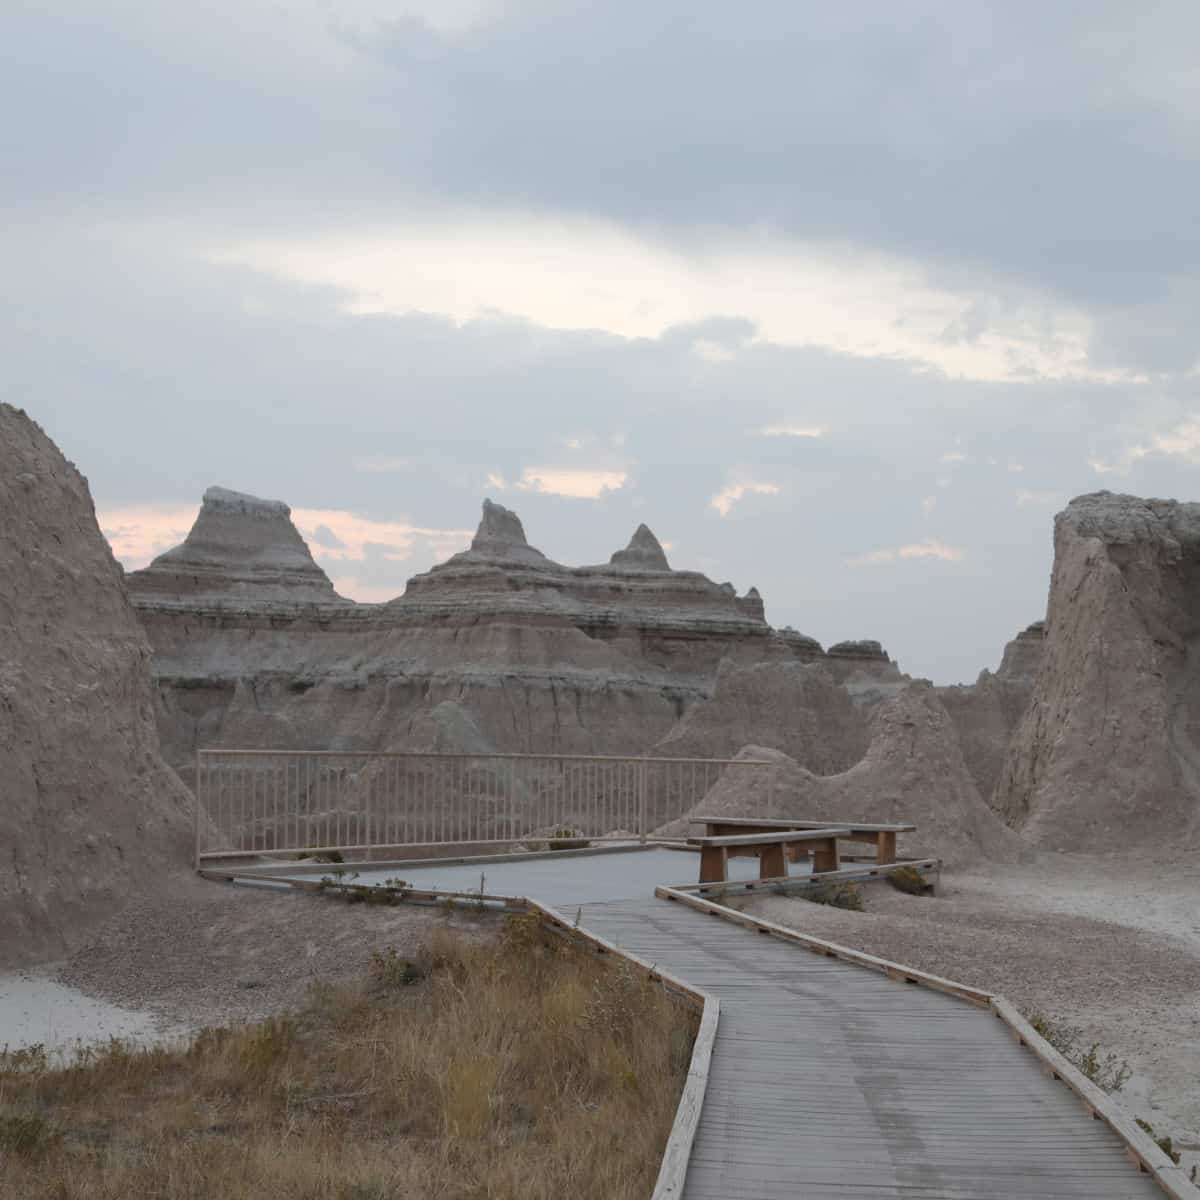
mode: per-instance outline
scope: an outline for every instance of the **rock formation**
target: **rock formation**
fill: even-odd
[[[52,957],[70,949],[121,903],[133,886],[171,863],[185,864],[191,844],[191,798],[159,756],[151,685],[149,646],[127,600],[120,570],[98,528],[86,482],[37,425],[22,411],[0,402],[0,726],[0,959],[19,962]]]
[[[201,510],[184,543],[157,558],[138,575],[138,593],[172,599],[221,597],[251,602],[330,602],[340,600],[324,571],[314,562],[307,545],[292,522],[290,508],[281,502],[262,499],[220,487],[210,487],[204,494]]]
[[[1009,821],[1034,842],[1061,849],[1112,851],[1133,841],[1158,846],[1196,838],[1200,816],[1200,505],[1100,492],[1078,497],[1057,517],[1044,650],[1030,702],[1009,746],[994,801]]]
[[[1012,736],[1022,718],[1031,698],[1044,647],[1044,622],[1038,620],[1019,633],[1005,648],[1000,666],[995,672],[983,670],[974,685],[941,687],[936,690],[957,729],[964,758],[980,793],[987,800],[992,800]]]
[[[660,571],[669,571],[670,567],[663,547],[650,529],[644,523],[639,525],[626,548],[615,552],[610,559],[610,565],[628,569],[640,569]]]
[[[826,655],[811,637],[769,627],[756,589],[743,596],[695,571],[672,570],[658,540],[644,524],[606,564],[568,568],[530,546],[518,515],[487,499],[472,547],[410,580],[403,595],[382,606],[339,601],[305,552],[299,555],[285,506],[244,498],[240,511],[223,512],[218,538],[205,511],[184,545],[127,578],[132,598],[153,644],[163,746],[186,780],[195,748],[215,744],[358,750],[399,748],[433,708],[448,701],[467,711],[488,743],[506,751],[639,754],[667,735],[687,709],[712,695],[720,666],[821,662],[834,677],[854,675],[900,680],[899,672],[877,644],[862,644],[852,653]],[[843,750],[816,751],[815,727],[785,741],[794,749],[808,736],[815,765],[839,764]],[[284,584],[278,566],[285,547],[296,569]],[[208,573],[197,577],[178,568],[202,556]],[[700,752],[699,723],[686,738]],[[248,544],[268,553],[247,559]]]
[[[739,666],[727,659],[718,670],[712,696],[693,705],[665,737],[648,751],[652,755],[666,757],[732,757],[748,744],[772,747],[816,774],[831,774],[848,769],[862,757],[868,746],[868,721],[865,713],[856,707],[846,689],[838,685],[822,664],[781,661]]]
[[[981,799],[961,754],[954,726],[931,685],[920,682],[906,686],[897,696],[875,708],[870,719],[871,741],[864,757],[850,769],[835,775],[820,775],[807,770],[782,753],[751,744],[736,757],[774,764],[774,772],[727,768],[721,780],[696,807],[693,814],[722,815],[755,812],[767,817],[917,824],[917,832],[899,838],[899,849],[909,856],[939,856],[958,864],[981,855],[1002,861],[1020,854],[1020,841]],[[686,826],[683,822],[671,825],[665,832],[679,834]]]

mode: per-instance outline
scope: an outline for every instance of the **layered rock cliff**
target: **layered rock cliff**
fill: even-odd
[[[50,958],[69,950],[151,875],[189,860],[192,799],[158,754],[148,642],[129,605],[119,568],[98,528],[86,482],[39,427],[22,411],[0,402],[0,702],[0,962]]]
[[[507,751],[638,754],[666,736],[689,708],[713,694],[720,665],[820,663],[833,678],[901,676],[877,643],[856,643],[827,655],[811,637],[767,625],[760,595],[752,588],[743,596],[697,572],[672,569],[660,543],[644,524],[605,565],[570,567],[554,562],[529,543],[518,515],[487,500],[472,547],[410,580],[403,595],[384,605],[350,604],[326,589],[294,548],[301,539],[282,506],[240,497],[241,513],[202,513],[188,541],[127,581],[154,648],[161,734],[169,756],[186,774],[196,747],[226,745],[362,750],[402,747],[404,730],[415,730],[425,714],[447,701],[467,710],[488,744]],[[305,585],[281,585],[278,564],[287,555],[304,577]],[[841,761],[844,752],[811,742],[814,765]],[[225,577],[218,553],[196,552],[216,544],[233,547]],[[205,557],[206,574],[188,577],[178,565]],[[715,740],[692,737],[688,744],[717,754]]]
[[[282,502],[262,499],[215,486],[205,492],[199,515],[183,544],[157,557],[148,567],[138,573],[138,594],[185,602],[202,598],[230,599],[247,603],[341,602],[325,572],[314,562],[308,547],[291,520],[290,508]]]
[[[1030,702],[1008,748],[995,796],[996,807],[1032,841],[1061,849],[1113,851],[1132,842],[1157,845],[1195,841],[1200,823],[1200,505],[1101,492],[1078,497],[1057,517],[1044,650]]]

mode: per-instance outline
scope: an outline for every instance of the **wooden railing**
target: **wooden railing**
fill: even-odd
[[[197,753],[196,863],[219,858],[323,852],[360,853],[391,848],[527,842],[576,837],[592,840],[642,840],[693,809],[729,771],[737,773],[749,812],[770,813],[777,766],[749,760],[550,755],[318,752],[255,750],[204,750]]]

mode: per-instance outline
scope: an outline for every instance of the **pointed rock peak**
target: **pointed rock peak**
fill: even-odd
[[[540,552],[528,544],[521,520],[515,512],[486,498],[483,502],[481,519],[469,552],[495,558],[545,558]]]
[[[667,571],[671,569],[662,545],[648,526],[643,523],[638,526],[627,547],[614,553],[610,559],[610,564],[641,569]]]
[[[523,546],[528,544],[521,520],[515,512],[490,500],[485,497],[482,507],[482,517],[473,541],[473,548],[480,548],[477,544],[481,542],[502,542]]]
[[[761,595],[755,586],[751,586],[743,599],[752,600],[761,600]]]

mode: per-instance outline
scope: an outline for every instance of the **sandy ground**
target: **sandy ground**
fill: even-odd
[[[263,1017],[300,1003],[313,981],[351,978],[369,968],[371,952],[393,946],[402,954],[414,952],[438,921],[488,936],[498,917],[446,913],[431,908],[353,906],[313,894],[220,884],[183,875],[137,898],[59,969],[53,981],[108,1003],[151,1016],[163,1032]]]
[[[1193,858],[1087,858],[1055,854],[1017,867],[984,866],[967,872],[943,874],[939,894],[932,899],[905,895],[880,882],[864,889],[865,912],[855,913],[774,895],[741,906],[746,911],[810,933],[1004,995],[1026,1014],[1038,1012],[1080,1030],[1084,1046],[1095,1042],[1128,1062],[1133,1075],[1116,1097],[1129,1111],[1150,1121],[1158,1134],[1168,1133],[1185,1148],[1184,1167],[1200,1161],[1200,903],[1200,863]]]

